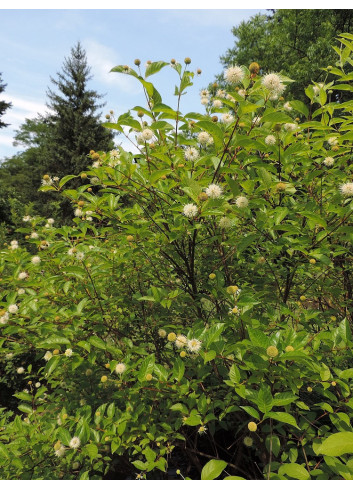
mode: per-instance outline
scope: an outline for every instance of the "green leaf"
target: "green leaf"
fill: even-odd
[[[88,341],[89,341],[90,344],[97,348],[105,350],[106,348],[106,343],[100,338],[96,336],[91,336]]]
[[[250,406],[239,406],[252,417],[256,419],[260,419],[260,416],[257,410],[254,408]]]
[[[222,460],[210,460],[203,468],[201,474],[201,480],[213,480],[217,478],[227,466],[227,462],[226,462]]]
[[[184,375],[185,369],[185,365],[183,361],[179,358],[178,357],[174,363],[173,370],[173,377],[180,382]]]
[[[230,369],[229,374],[230,379],[234,384],[238,384],[240,380],[240,374],[239,370],[235,364],[233,364]]]
[[[120,447],[121,443],[121,442],[120,438],[115,438],[117,439],[112,440],[111,445],[111,452],[112,454],[116,452],[116,450]]]
[[[152,354],[148,356],[147,356],[140,366],[139,374],[138,375],[138,379],[140,382],[144,381],[147,374],[152,374],[153,370],[154,370],[155,360],[155,356],[156,355]]]
[[[324,441],[319,449],[319,453],[324,455],[333,456],[340,456],[349,453],[353,453],[353,432],[342,432],[336,433],[331,435]]]
[[[274,124],[277,123],[292,123],[293,121],[287,114],[279,112],[271,112],[273,113],[268,113],[263,116],[261,120],[263,123],[268,122],[270,122]]]
[[[83,419],[83,420],[78,423],[75,434],[80,440],[82,445],[86,444],[90,437],[90,429],[88,424],[86,420]]]
[[[57,435],[59,439],[64,445],[69,446],[70,442],[72,438],[68,430],[64,428],[59,428],[57,434]]]
[[[10,455],[7,448],[4,444],[0,442],[0,457],[1,459],[5,458],[9,459],[10,457]]]
[[[61,187],[66,183],[74,178],[78,178],[77,177],[76,175],[67,175],[61,179],[59,183],[59,187]]]
[[[299,428],[295,419],[292,415],[289,414],[284,412],[268,412],[266,416],[267,417],[283,423],[291,425],[299,429]]]
[[[302,113],[306,118],[307,118],[309,114],[309,110],[305,104],[301,101],[297,100],[294,100],[289,102],[291,107],[298,112]]]
[[[33,412],[32,409],[33,408],[29,405],[24,403],[22,403],[18,405],[17,409],[19,409],[19,410],[28,414]]]
[[[271,392],[269,386],[267,385],[262,384],[258,393],[258,394],[257,398],[255,402],[257,406],[261,412],[266,413],[270,411],[273,405],[273,400]]]
[[[287,463],[289,464],[284,464],[280,466],[278,473],[281,476],[285,475],[285,474],[294,479],[301,480],[306,480],[310,479],[310,475],[309,473],[303,466],[296,463]]]
[[[50,336],[50,337],[44,340],[40,343],[37,346],[40,348],[45,348],[62,345],[70,344],[70,342],[67,338],[63,337],[55,336]]]
[[[216,351],[212,350],[205,352],[204,357],[204,363],[206,363],[213,360],[216,356]]]
[[[98,449],[96,445],[92,444],[88,444],[85,448],[86,453],[89,455],[91,461],[96,458],[97,458],[98,453]]]
[[[191,426],[197,426],[202,424],[201,416],[197,414],[193,414],[187,418],[182,422],[185,424]]]
[[[146,78],[158,72],[164,67],[168,65],[169,63],[161,61],[158,61],[148,64],[145,72],[145,78]]]
[[[263,332],[258,329],[253,329],[249,328],[248,331],[249,337],[251,342],[254,346],[258,346],[266,349],[270,344],[270,340]]]
[[[58,356],[53,356],[48,362],[45,368],[44,373],[48,375],[49,376],[55,369],[59,363],[60,359],[60,357]]]

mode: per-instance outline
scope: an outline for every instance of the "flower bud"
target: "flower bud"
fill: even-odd
[[[187,57],[184,59],[185,64],[188,65],[191,63],[191,58]]]
[[[249,65],[249,69],[250,73],[254,74],[258,74],[260,69],[260,67],[258,63],[257,62],[253,62]]]
[[[136,59],[135,58],[134,63],[136,66],[140,66],[141,62],[140,59]]]

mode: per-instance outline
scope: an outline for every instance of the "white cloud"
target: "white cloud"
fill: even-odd
[[[17,126],[25,122],[25,118],[32,118],[36,117],[38,113],[43,114],[49,110],[44,103],[37,100],[23,98],[12,95],[8,93],[3,93],[3,99],[7,102],[12,102],[12,107],[6,111],[3,120],[5,123]]]
[[[122,91],[126,93],[135,94],[142,92],[142,88],[139,86],[139,82],[130,76],[118,73],[110,73],[110,70],[115,66],[122,63],[121,56],[115,52],[112,48],[99,43],[91,39],[82,41],[86,51],[88,63],[92,69],[92,73],[95,78],[103,83],[117,86]]]
[[[6,146],[8,147],[12,147],[13,138],[10,136],[0,134],[0,145]]]

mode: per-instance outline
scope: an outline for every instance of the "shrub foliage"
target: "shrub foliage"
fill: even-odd
[[[288,103],[269,89],[268,80],[243,66],[238,72],[240,82],[212,99],[204,92],[205,113],[180,113],[180,99],[194,78],[188,64],[170,63],[179,81],[175,90],[178,110],[165,105],[149,78],[169,64],[162,62],[148,63],[143,77],[136,59],[136,69],[117,65],[112,71],[141,81],[148,101],[104,125],[108,128],[124,132],[137,148],[135,155],[121,148],[106,153],[91,151],[92,166],[84,173],[55,180],[55,175],[44,175],[42,191],[59,192],[71,201],[76,213],[72,226],[57,227],[54,221],[24,215],[22,244],[13,241],[0,252],[1,281],[0,342],[2,379],[14,378],[16,406],[1,409],[0,470],[4,479],[100,479],[130,471],[136,478],[158,478],[173,468],[181,471],[180,477],[250,479],[353,479],[352,382],[352,224],[353,202],[352,120],[353,102],[331,102],[332,93],[341,90],[352,92],[352,35],[341,35],[337,65],[326,70],[337,77],[335,82],[307,87],[310,109],[299,100]],[[73,178],[83,183],[76,189],[64,187]],[[274,75],[271,82],[289,85],[290,80]]]

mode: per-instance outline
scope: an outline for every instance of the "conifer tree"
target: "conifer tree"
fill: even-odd
[[[4,123],[1,119],[1,118],[8,109],[11,108],[12,104],[7,102],[3,100],[0,100],[0,128],[5,127],[7,127],[9,124]],[[2,73],[0,73],[0,93],[2,93],[7,85],[3,83],[2,76],[1,78]]]
[[[110,131],[102,127],[99,120],[100,114],[96,111],[105,105],[97,102],[103,97],[95,91],[88,88],[88,82],[92,78],[90,74],[91,70],[87,63],[86,53],[79,42],[71,51],[71,57],[65,59],[61,73],[57,73],[57,78],[51,80],[57,90],[48,89],[47,95],[49,99],[47,105],[52,113],[48,120],[49,128],[47,172],[59,177],[69,174],[76,174],[85,169],[90,162],[88,155],[90,150],[100,151],[106,151],[113,148],[113,137]]]

